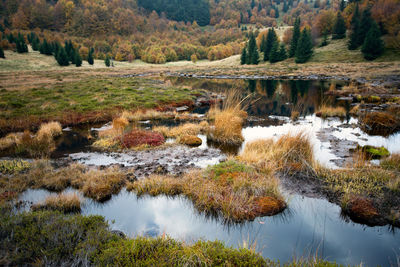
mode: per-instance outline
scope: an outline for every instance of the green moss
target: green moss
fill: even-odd
[[[376,159],[380,159],[380,158],[389,156],[390,154],[390,152],[384,147],[376,147],[367,145],[363,147],[362,146],[362,151],[365,153],[368,158]]]
[[[209,178],[218,180],[222,176],[227,174],[240,173],[251,173],[255,171],[253,168],[245,164],[238,162],[234,160],[229,160],[212,166],[210,166],[206,169],[206,173]]]
[[[31,166],[32,165],[28,162],[23,160],[18,160],[4,160],[0,161],[0,173],[7,174],[13,174],[17,173],[22,172],[29,169]]]

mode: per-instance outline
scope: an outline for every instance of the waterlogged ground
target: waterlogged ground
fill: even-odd
[[[118,195],[113,196],[111,200],[103,204],[98,203],[83,197],[84,201],[82,215],[98,214],[103,216],[110,222],[113,229],[122,231],[130,236],[142,235],[155,236],[167,234],[175,238],[191,242],[200,238],[211,240],[223,240],[226,244],[236,247],[256,245],[257,249],[263,256],[283,262],[290,261],[294,255],[298,257],[319,254],[328,260],[346,264],[358,264],[362,262],[368,266],[383,265],[381,266],[397,265],[396,258],[400,253],[400,240],[397,233],[398,229],[392,229],[388,227],[369,227],[353,223],[342,216],[339,207],[323,199],[308,198],[295,194],[288,196],[289,202],[289,208],[284,213],[271,217],[258,218],[254,221],[236,225],[226,225],[216,219],[197,213],[190,201],[180,197],[173,198],[163,197],[144,197],[138,199],[134,193],[123,191]],[[49,195],[54,194],[44,190],[28,190],[20,196],[20,200],[36,203],[43,200]],[[67,192],[75,192],[70,188]]]
[[[216,218],[211,218],[197,212],[190,201],[183,198],[151,197],[137,198],[135,194],[124,190],[106,203],[100,204],[84,197],[83,214],[101,214],[112,223],[113,229],[120,230],[131,236],[143,234],[153,236],[167,234],[173,237],[189,241],[201,238],[212,240],[218,239],[236,247],[255,244],[263,256],[284,262],[296,257],[313,255],[317,253],[328,260],[345,264],[388,265],[396,265],[400,250],[400,238],[396,229],[385,227],[370,227],[354,223],[341,215],[340,207],[323,199],[302,196],[287,188],[283,188],[288,200],[288,208],[281,214],[270,217],[258,218],[254,221],[238,225],[227,225]],[[252,93],[252,100],[247,109],[249,118],[242,132],[246,141],[239,147],[221,147],[207,140],[207,136],[199,135],[203,142],[201,146],[194,148],[171,144],[159,149],[123,152],[102,152],[94,150],[90,145],[96,137],[99,131],[106,129],[110,124],[92,126],[82,129],[66,128],[62,137],[59,141],[57,150],[53,155],[53,161],[62,165],[73,161],[92,166],[104,166],[116,164],[128,167],[135,167],[135,177],[140,179],[152,173],[166,173],[179,174],[190,168],[203,168],[210,164],[218,163],[231,154],[240,154],[247,142],[262,138],[276,138],[287,133],[307,132],[314,146],[315,157],[321,164],[331,168],[339,168],[347,165],[351,158],[350,149],[360,145],[385,146],[391,153],[400,152],[400,132],[387,137],[367,135],[359,127],[358,120],[349,115],[344,119],[335,118],[321,119],[315,115],[317,107],[324,103],[334,106],[341,105],[349,111],[351,107],[350,103],[323,94],[333,86],[340,89],[345,84],[337,82],[317,81],[271,81],[219,80],[171,78],[172,83],[208,90],[215,98],[224,90],[232,88],[241,88],[244,93]],[[20,200],[34,203],[44,200],[50,193],[44,190],[29,190],[20,196]],[[295,123],[289,118],[293,109],[299,112],[299,118]],[[154,122],[149,121],[139,124],[144,128],[151,128]],[[207,111],[207,107],[200,106],[193,111],[201,113]],[[160,124],[171,125],[170,121]],[[167,140],[170,144],[174,140]]]

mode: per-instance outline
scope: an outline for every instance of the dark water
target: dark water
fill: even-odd
[[[110,222],[115,221],[110,227],[123,231],[130,236],[140,235],[157,236],[164,233],[172,237],[191,242],[199,239],[214,240],[223,240],[228,246],[239,247],[256,245],[257,251],[261,252],[263,256],[283,262],[289,261],[294,257],[304,257],[313,256],[317,254],[325,259],[345,264],[358,264],[362,263],[368,266],[380,265],[385,266],[396,265],[397,255],[400,255],[400,239],[396,229],[391,229],[387,227],[369,227],[350,222],[341,216],[339,207],[322,199],[314,199],[297,195],[288,196],[289,208],[284,213],[271,217],[258,218],[254,221],[238,225],[225,225],[217,219],[209,218],[197,212],[189,201],[182,197],[173,198],[163,197],[149,197],[137,198],[135,194],[123,191],[119,195],[113,196],[111,200],[103,204],[97,203],[85,198],[83,214],[98,214],[103,216]],[[35,202],[42,200],[51,193],[44,190],[27,190],[20,199]]]

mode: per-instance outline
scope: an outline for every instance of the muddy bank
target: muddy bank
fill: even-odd
[[[195,148],[179,145],[173,145],[162,148],[139,151],[113,152],[82,152],[70,154],[68,158],[62,159],[67,162],[71,161],[80,163],[91,166],[98,166],[103,167],[111,165],[118,165],[123,168],[126,167],[128,168],[133,167],[135,168],[134,178],[139,179],[154,174],[163,174],[180,175],[189,169],[198,168],[203,168],[211,164],[215,164],[226,158],[226,157],[220,150],[212,148]]]

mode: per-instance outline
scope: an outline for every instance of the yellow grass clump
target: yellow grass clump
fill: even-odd
[[[153,128],[153,131],[161,133],[164,137],[171,138],[177,138],[179,137],[191,135],[191,136],[200,134],[208,130],[209,124],[205,121],[203,121],[199,123],[186,123],[182,125],[170,128],[169,128],[165,126],[158,126]]]
[[[322,105],[318,111],[317,110],[316,115],[323,118],[332,117],[342,117],[340,118],[346,117],[346,111],[344,107],[332,107],[324,105]]]
[[[290,134],[282,135],[276,142],[272,139],[263,139],[254,141],[246,144],[244,151],[239,157],[240,160],[250,164],[254,164],[264,170],[295,171],[312,171],[315,166],[313,152],[313,148],[309,139],[305,133],[302,132],[295,135]]]
[[[128,185],[126,189],[135,191],[139,195],[148,194],[154,196],[162,194],[171,196],[182,194],[192,200],[195,206],[199,211],[219,216],[220,214],[226,221],[232,221],[251,220],[258,216],[269,215],[273,215],[283,210],[287,206],[278,189],[278,180],[271,174],[260,173],[256,169],[233,160],[228,161],[211,167],[205,170],[194,170],[180,177],[153,175],[148,178],[139,180]]]
[[[40,140],[51,137],[52,138],[56,137],[62,134],[62,128],[60,123],[58,122],[50,122],[41,125],[36,135],[36,137]]]
[[[46,198],[44,202],[33,205],[32,208],[34,210],[46,209],[51,210],[56,210],[61,211],[66,213],[71,212],[79,212],[81,209],[81,201],[79,197],[76,193],[64,193],[53,196],[50,196]]]
[[[209,139],[222,144],[231,144],[235,145],[240,144],[244,141],[242,134],[242,127],[244,122],[247,117],[247,113],[244,111],[244,107],[243,102],[247,97],[241,100],[241,93],[236,90],[231,90],[226,94],[226,98],[223,105],[222,109],[215,107],[210,110],[208,114],[208,119],[214,122],[214,126],[209,128],[208,137]]]

